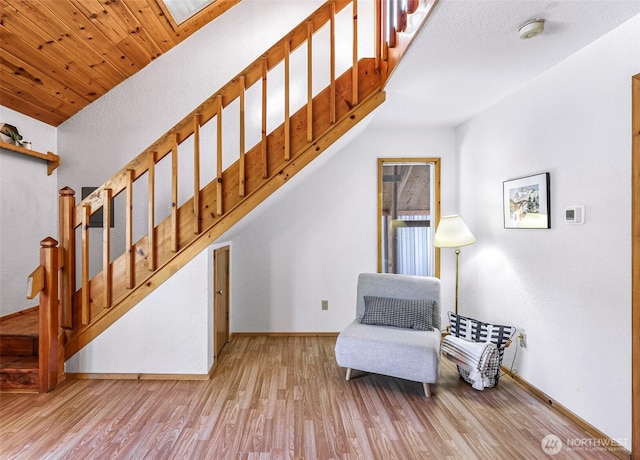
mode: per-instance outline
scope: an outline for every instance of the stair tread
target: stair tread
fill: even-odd
[[[38,372],[39,362],[38,357],[30,356],[22,356],[2,355],[0,358],[0,372],[7,373],[5,372],[20,373],[27,373]]]
[[[5,335],[35,336],[39,336],[39,314],[38,309],[32,309],[34,308],[0,319],[0,334]]]

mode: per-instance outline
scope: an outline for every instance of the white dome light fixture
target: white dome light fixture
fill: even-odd
[[[544,26],[545,20],[540,18],[539,18],[528,21],[521,25],[518,31],[520,39],[527,39],[535,37],[541,34],[544,30]]]

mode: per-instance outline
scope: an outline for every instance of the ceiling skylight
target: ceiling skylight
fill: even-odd
[[[164,3],[167,9],[177,24],[180,24],[206,7],[214,2],[216,0],[163,0]]]

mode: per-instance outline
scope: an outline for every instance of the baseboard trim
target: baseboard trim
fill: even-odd
[[[337,332],[235,332],[230,334],[230,338],[237,337],[337,337],[339,333]]]
[[[503,366],[501,368],[504,373],[514,379],[517,384],[518,384],[531,394],[567,418],[587,432],[591,436],[600,442],[600,446],[604,449],[608,447],[607,452],[620,459],[629,460],[631,456],[631,452],[621,445],[574,413],[534,386],[517,374]]]
[[[209,380],[214,367],[212,365],[212,369],[206,374],[151,374],[129,373],[66,373],[66,379],[73,380],[92,380],[90,379],[99,380],[173,380],[196,381]]]

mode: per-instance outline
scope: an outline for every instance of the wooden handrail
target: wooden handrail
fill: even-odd
[[[40,265],[29,275],[27,283],[27,299],[31,300],[37,296],[44,288],[45,284],[45,271],[44,266]]]
[[[73,190],[66,188],[60,191],[61,327],[77,331],[91,324],[137,289],[148,286],[155,273],[167,265],[201,235],[205,236],[217,221],[236,221],[240,209],[244,213],[243,201],[253,197],[262,186],[285,171],[288,164],[300,163],[300,152],[321,151],[327,146],[316,144],[336,127],[350,125],[345,120],[359,104],[365,104],[369,111],[384,100],[384,95],[373,100],[374,91],[380,91],[392,66],[384,62],[381,50],[389,48],[382,33],[384,14],[396,0],[376,0],[376,40],[381,39],[376,45],[375,68],[373,58],[358,60],[358,0],[333,0],[324,4],[284,37],[87,197],[76,204]],[[313,36],[328,24],[329,29],[329,87],[314,96],[312,89],[313,57]],[[267,133],[267,88],[270,71],[282,64],[284,72],[284,118],[281,125]],[[352,67],[340,76],[336,76],[336,15],[352,5],[350,23],[352,27]],[[236,163],[223,170],[223,127],[224,109],[236,101],[239,108],[239,152]],[[254,85],[261,85],[261,138],[256,146],[247,148],[245,144],[245,93]],[[216,118],[215,177],[209,184],[200,184],[201,139],[201,127]],[[159,182],[155,165],[170,154],[171,182],[159,189],[169,192],[171,204],[170,215],[163,222],[156,223],[156,188]],[[116,258],[111,257],[112,239],[110,212],[113,200],[122,193],[125,201],[124,253]],[[185,172],[193,175],[193,196],[181,205],[178,201],[178,171],[183,169],[181,145],[188,137],[193,140],[193,170]],[[135,242],[133,236],[134,210],[143,208],[134,204],[134,182],[143,177],[147,178],[147,234]],[[101,254],[89,247],[99,239],[90,237],[90,216],[103,210],[102,247],[102,271],[90,280],[90,253]],[[290,88],[293,77],[307,85],[306,104],[295,113],[290,113]],[[306,44],[307,62],[300,74],[293,75],[289,60],[293,51]],[[75,290],[76,234],[80,235],[80,290]],[[431,8],[435,0],[421,0],[421,5]]]

